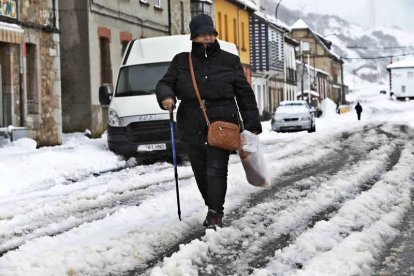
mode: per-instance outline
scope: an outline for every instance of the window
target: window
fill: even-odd
[[[224,15],[224,39],[225,41],[229,41],[228,36],[228,16],[226,15]]]
[[[154,0],[155,2],[154,3],[154,7],[159,8],[161,8],[161,0]]]
[[[406,86],[404,85],[402,86],[401,87],[401,92],[404,93],[406,92]]]
[[[221,12],[218,12],[218,28],[219,38],[222,39],[222,16]]]
[[[207,14],[211,16],[212,10],[212,3],[207,1],[195,0],[191,0],[191,16],[193,19],[196,15],[201,14]]]
[[[407,72],[407,78],[409,79],[413,79],[413,72]]]
[[[120,70],[119,79],[118,84],[117,82],[116,96],[120,97],[127,96],[137,96],[154,94],[157,83],[162,77],[166,72],[170,63],[169,62],[165,63],[157,63],[145,64],[130,66],[125,67]]]
[[[108,83],[112,84],[112,71],[111,67],[110,50],[110,46],[109,39],[105,37],[101,37],[99,38],[100,48],[100,65],[101,79],[101,83]]]
[[[233,41],[236,45],[238,48],[238,41],[237,36],[238,34],[237,21],[234,17],[233,20]]]
[[[124,40],[122,41],[121,42],[121,56],[124,56],[124,54],[126,50],[127,46],[129,42],[130,41]]]
[[[26,69],[27,91],[27,108],[28,114],[39,114],[39,97],[38,82],[37,77],[38,73],[37,66],[36,67],[37,61],[36,46],[35,44],[27,43],[26,46]]]
[[[120,32],[120,36],[121,50],[121,56],[123,56],[126,50],[128,44],[132,39],[132,34],[128,32]]]
[[[245,27],[244,22],[241,22],[241,41],[242,39],[241,43],[242,51],[247,51],[245,43]]]

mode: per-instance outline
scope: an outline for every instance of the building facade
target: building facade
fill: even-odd
[[[295,48],[299,46],[299,43],[295,40],[286,35],[284,37],[284,77],[285,75],[284,84],[285,82],[284,89],[284,97],[283,95],[284,100],[297,100],[297,68],[296,63]]]
[[[36,140],[39,146],[60,144],[62,139],[61,98],[61,79],[59,17],[57,0],[40,0],[36,1],[24,0],[19,1],[13,0],[1,0],[2,5],[0,9],[0,80],[0,126],[17,126],[27,128],[30,137]]]
[[[402,60],[398,61],[387,66],[387,68],[390,72],[390,90],[397,99],[401,100],[410,99],[414,99],[414,58],[407,58]]]
[[[285,94],[284,90],[285,84],[285,64],[284,37],[287,29],[269,20],[261,12],[256,12],[250,16],[250,36],[251,46],[250,50],[252,74],[252,83],[259,106],[259,110],[263,120],[269,119],[270,114],[274,111],[281,101],[285,99]]]
[[[98,91],[101,84],[115,85],[119,67],[128,42],[133,39],[140,39],[148,37],[163,36],[187,31],[190,5],[186,2],[161,0],[118,1],[110,0],[96,0],[92,1],[76,0],[66,0],[61,2],[59,9],[61,21],[62,83],[63,132],[83,131],[89,129],[93,137],[98,137],[105,131],[107,119],[107,108],[100,105]],[[174,6],[174,13],[169,12]]]
[[[216,0],[214,3],[214,13],[215,25],[218,32],[219,33],[218,38],[222,40],[234,43],[238,48],[240,59],[244,69],[248,81],[251,82],[250,53],[249,24],[249,16],[257,9],[255,3],[251,0],[237,0],[233,1],[223,0]]]
[[[299,19],[291,28],[290,36],[301,43],[305,43],[309,45],[308,49],[297,50],[296,55],[299,59],[303,59],[305,63],[329,74],[328,81],[329,84],[327,92],[327,96],[334,102],[339,104],[344,102],[345,96],[343,78],[343,60],[331,50],[332,43],[324,38],[324,37],[312,31],[302,19]]]

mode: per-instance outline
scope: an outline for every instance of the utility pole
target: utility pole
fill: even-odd
[[[302,66],[301,77],[301,95],[303,100],[304,98],[304,78],[305,64],[303,56],[305,54],[302,52],[307,51],[309,54],[310,48],[309,42],[308,42],[301,40],[300,41],[300,53]],[[310,98],[310,95],[309,96]]]
[[[389,69],[389,92],[391,97],[393,95],[390,93],[394,92],[392,90],[392,69]],[[393,58],[391,55],[390,60],[390,64],[394,63],[393,62]]]
[[[341,103],[344,103],[345,101],[345,93],[344,86],[345,88],[344,83],[344,78],[343,65],[343,61],[341,55],[340,57],[341,73]]]
[[[301,97],[303,101],[304,99],[304,69],[305,69],[303,54],[303,42],[301,39],[300,44],[300,48],[301,62],[302,66],[301,71]]]

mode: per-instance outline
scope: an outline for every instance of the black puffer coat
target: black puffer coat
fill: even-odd
[[[197,83],[201,98],[205,100],[205,104],[210,122],[221,120],[238,123],[237,107],[234,98],[235,96],[243,121],[244,129],[258,133],[262,131],[257,105],[253,91],[246,79],[238,56],[229,53],[220,49],[219,43],[216,41],[207,46],[206,51],[201,43],[193,42],[192,47],[192,57],[194,70]],[[177,118],[177,125],[180,140],[187,143],[196,144],[205,144],[207,129],[205,119],[199,106],[193,85],[189,68],[188,52],[183,52],[175,56],[170,65],[168,70],[164,76],[159,82],[156,88],[156,93],[158,102],[161,108],[164,109],[161,103],[165,98],[172,98],[176,101],[177,97],[181,102],[178,109]]]

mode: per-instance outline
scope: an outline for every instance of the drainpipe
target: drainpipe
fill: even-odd
[[[56,0],[53,0],[52,3],[53,16],[52,20],[53,30],[57,31],[55,30],[57,30],[56,21]]]
[[[171,24],[171,0],[168,0],[168,34],[171,35],[172,35]]]
[[[24,73],[23,54],[23,50],[24,44],[23,46],[24,41],[21,41],[19,45],[19,96],[20,106],[19,110],[20,114],[20,120],[19,124],[22,128],[23,127],[25,122],[25,104],[26,104],[24,96]],[[17,1],[16,3],[17,15],[17,19],[19,23],[20,17],[20,1]]]
[[[237,37],[238,41],[237,40],[238,44],[237,42],[238,45],[236,45],[238,50],[238,51],[240,57],[241,51],[241,44],[242,46],[241,38],[240,23],[241,25],[240,18],[240,10],[241,9],[237,8],[237,35],[238,33]]]

